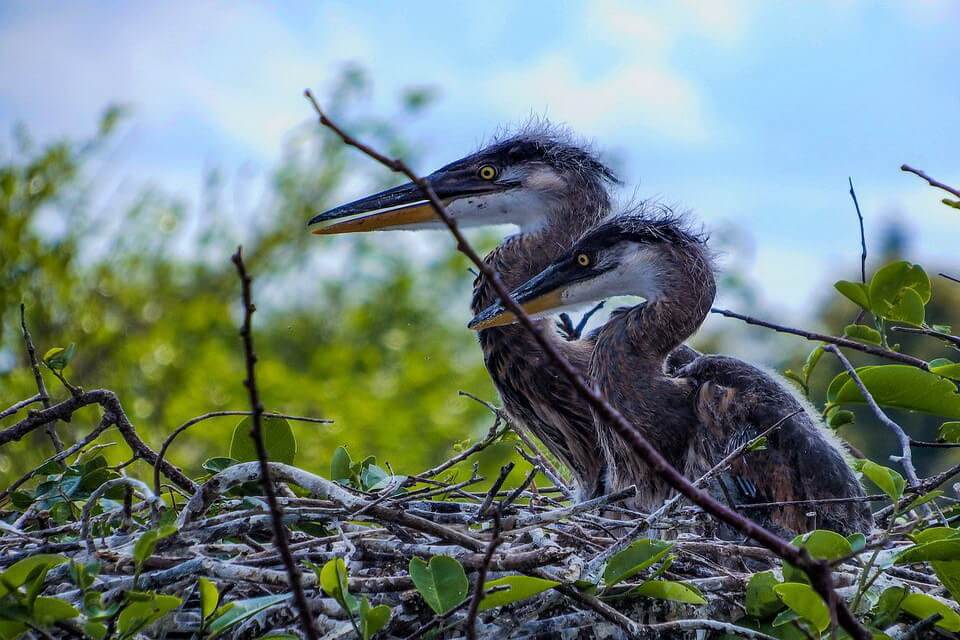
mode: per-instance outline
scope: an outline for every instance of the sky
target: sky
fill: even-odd
[[[783,317],[806,313],[840,273],[853,278],[858,267],[859,234],[846,180],[852,176],[865,218],[868,246],[891,219],[913,231],[912,258],[940,266],[956,264],[960,215],[938,202],[943,195],[898,168],[907,162],[950,184],[960,184],[960,85],[955,80],[960,51],[960,3],[948,1],[862,2],[843,0],[811,2],[458,2],[54,2],[35,0],[0,3],[0,131],[24,121],[39,139],[88,135],[107,103],[130,104],[133,116],[122,146],[113,152],[112,169],[134,184],[157,185],[198,202],[206,170],[215,165],[229,174],[266,176],[279,157],[286,133],[312,116],[301,94],[307,86],[323,92],[347,63],[360,64],[374,83],[372,108],[391,114],[404,87],[435,87],[439,99],[408,131],[425,151],[420,168],[427,171],[468,152],[497,129],[539,114],[566,124],[617,161],[625,184],[623,196],[656,197],[690,210],[709,230],[750,239],[725,259],[744,268],[760,290],[765,306]]]

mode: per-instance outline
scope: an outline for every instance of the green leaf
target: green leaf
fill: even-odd
[[[286,419],[273,417],[263,416],[261,423],[261,433],[269,461],[293,464],[297,451],[297,442],[290,424]],[[252,416],[248,416],[234,427],[230,450],[230,457],[242,462],[258,460],[255,444],[251,436]]]
[[[920,593],[911,593],[904,598],[901,604],[902,610],[912,616],[922,620],[938,612],[943,617],[934,625],[951,632],[960,632],[960,615],[949,606],[926,594]]]
[[[794,583],[783,583],[772,588],[778,596],[790,609],[809,622],[821,633],[830,626],[830,614],[827,606],[816,592],[808,584]]]
[[[943,423],[938,430],[937,439],[938,441],[946,443],[960,443],[960,421],[949,421]]]
[[[240,462],[238,460],[228,457],[212,457],[203,462],[202,468],[212,474],[216,474]]]
[[[323,591],[329,596],[333,598],[347,611],[353,613],[357,611],[359,604],[355,597],[348,592],[348,571],[345,562],[342,558],[334,558],[324,564],[318,575]]]
[[[765,619],[775,615],[784,606],[772,588],[780,583],[772,571],[766,571],[752,575],[748,583],[745,598],[745,608],[748,615],[759,620]]]
[[[898,501],[902,495],[905,484],[904,478],[897,472],[892,469],[883,466],[866,459],[859,459],[854,461],[853,465],[856,470],[862,473],[869,479],[894,502]]]
[[[857,373],[870,393],[879,405],[923,412],[960,419],[960,397],[953,382],[938,375],[907,365],[882,365],[857,368]],[[864,399],[857,386],[847,373],[843,372],[833,379],[828,389],[827,398],[831,404],[856,403],[863,403]]]
[[[170,524],[143,532],[134,545],[133,556],[138,572],[142,567],[143,563],[151,556],[157,545],[160,541],[176,533],[178,528],[174,525]]]
[[[867,286],[861,283],[842,280],[835,283],[834,286],[837,291],[865,310],[870,310],[870,301]]]
[[[767,448],[768,440],[767,436],[759,436],[748,443],[744,450],[745,453],[747,453],[765,450]]]
[[[669,601],[700,605],[707,602],[695,587],[679,582],[664,580],[650,580],[630,590],[628,595],[647,597]]]
[[[852,552],[856,553],[862,551],[866,546],[866,538],[864,534],[857,532],[847,536],[847,539],[851,546]]]
[[[339,446],[335,451],[331,460],[330,471],[330,479],[339,482],[348,483],[352,475],[351,470],[352,464],[352,460],[345,447]]]
[[[201,606],[201,613],[204,620],[208,619],[216,610],[219,602],[220,596],[219,592],[215,583],[207,578],[201,577],[198,581],[198,588]]]
[[[71,619],[80,615],[80,611],[68,603],[60,599],[52,597],[38,596],[34,602],[33,609],[33,618],[41,626],[49,626],[59,621]]]
[[[890,587],[883,591],[871,612],[874,627],[883,629],[888,627],[895,623],[900,615],[901,605],[908,592],[904,587]]]
[[[834,407],[829,410],[827,415],[828,425],[831,429],[838,429],[846,425],[854,423],[855,415],[852,411],[840,409],[836,407]]]
[[[960,538],[951,538],[915,545],[896,555],[895,564],[908,564],[917,562],[938,561],[960,561]]]
[[[55,347],[50,349],[44,354],[43,359],[44,363],[51,369],[61,371],[71,362],[75,355],[77,348],[75,343],[71,343],[67,348]]]
[[[931,298],[931,286],[929,278],[921,267],[905,261],[899,261],[887,265],[876,272],[871,280],[869,287],[870,310],[877,316],[895,321],[899,321],[919,326],[923,324],[925,315],[924,306]]]
[[[32,577],[51,568],[67,561],[66,556],[55,554],[37,554],[16,562],[0,574],[0,597],[22,586]]]
[[[497,587],[506,586],[510,588],[488,594],[484,596],[479,605],[479,610],[484,611],[520,601],[557,586],[559,582],[526,576],[514,575],[487,582],[483,585],[485,592]]]
[[[391,610],[389,606],[381,604],[372,608],[367,597],[363,597],[360,602],[359,613],[361,634],[364,640],[369,640],[379,631],[385,627],[389,620],[391,615]]]
[[[469,583],[462,565],[455,559],[448,556],[440,555],[431,557],[429,564],[417,557],[411,558],[409,565],[409,572],[416,588],[433,611],[439,615],[446,613],[464,601],[469,591]]]
[[[610,587],[643,571],[658,561],[672,548],[673,544],[657,540],[643,539],[635,542],[625,549],[612,556],[608,561],[603,572],[603,581],[606,587]]]
[[[106,636],[108,629],[107,625],[100,622],[87,622],[83,627],[83,632],[96,640],[103,640]]]
[[[279,594],[234,601],[230,602],[216,610],[207,628],[211,638],[216,636],[238,623],[288,599],[288,594]]]
[[[931,372],[936,374],[956,381],[960,381],[960,363],[953,363],[948,361],[947,363],[934,366],[933,362],[930,363],[930,368]]]
[[[878,345],[882,343],[882,337],[879,331],[869,326],[860,324],[853,324],[845,326],[843,333],[847,337],[859,341]]]
[[[371,491],[377,486],[386,481],[391,477],[389,473],[380,467],[372,463],[363,467],[360,475],[361,489],[365,491]]]
[[[121,638],[131,638],[140,631],[157,621],[181,605],[183,601],[178,597],[151,593],[133,592],[128,592],[127,596],[130,602],[121,612],[117,620],[117,630]]]
[[[940,490],[933,490],[916,498],[906,505],[903,510],[904,513],[908,512],[922,505],[932,501],[944,495],[944,491]]]
[[[960,601],[960,561],[931,561],[930,563],[936,576],[947,589],[955,601]],[[910,536],[918,546],[960,538],[960,530],[947,527],[932,527],[916,533]]]
[[[813,558],[831,561],[853,554],[853,548],[849,540],[837,533],[827,530],[816,530],[810,533],[798,535],[792,540],[792,544],[806,548]],[[809,583],[805,573],[791,564],[784,562],[783,567],[783,577],[785,582],[794,583]]]
[[[948,206],[956,209],[960,209],[960,200],[951,200],[947,198],[944,198],[940,201],[944,204]]]

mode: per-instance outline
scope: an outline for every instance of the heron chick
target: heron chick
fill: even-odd
[[[664,362],[671,352],[696,332],[708,314],[716,293],[714,270],[705,237],[690,231],[679,217],[663,211],[653,214],[643,206],[639,211],[611,218],[594,227],[552,264],[515,290],[512,297],[529,313],[537,316],[619,295],[635,295],[646,299],[642,304],[617,310],[595,334],[596,343],[587,371],[612,405],[656,446],[668,461],[692,479],[699,477],[729,454],[781,420],[779,428],[767,435],[767,448],[742,454],[710,490],[748,508],[751,503],[864,497],[863,489],[850,466],[843,445],[824,428],[816,414],[777,377],[741,360],[720,356],[699,356],[674,375],[664,372]],[[668,499],[672,489],[648,467],[615,431],[597,420],[596,428],[607,462],[607,489],[615,490],[635,485],[639,488],[634,508],[651,511]],[[753,519],[788,534],[809,529],[808,512],[816,512],[816,527],[842,532],[869,531],[873,519],[865,502],[850,501],[800,505],[785,504],[768,510],[746,510]],[[476,316],[469,326],[480,331],[509,324],[516,319],[497,302]]]
[[[515,287],[539,272],[570,247],[576,239],[610,212],[609,189],[617,180],[595,152],[562,129],[543,122],[534,122],[517,132],[494,140],[479,150],[444,166],[425,178],[459,226],[470,227],[509,224],[519,227],[519,232],[507,238],[484,259],[507,287]],[[479,338],[487,368],[514,423],[535,435],[571,471],[580,499],[603,494],[604,458],[599,448],[590,411],[528,333],[521,328],[507,326],[479,332]],[[417,185],[408,183],[323,212],[310,220],[309,229],[319,235],[399,229],[413,231],[444,228]],[[540,324],[571,363],[585,372],[592,350],[591,341],[569,341],[558,338],[548,320]],[[491,283],[481,274],[475,281],[472,308],[475,313],[497,299]]]

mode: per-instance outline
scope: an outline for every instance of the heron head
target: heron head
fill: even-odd
[[[653,215],[644,209],[609,219],[587,232],[562,257],[512,292],[512,297],[528,314],[535,318],[565,310],[575,309],[613,296],[626,295],[639,296],[651,302],[670,296],[694,294],[693,288],[700,284],[698,294],[706,293],[712,301],[714,281],[704,236],[687,230],[680,217],[662,210]],[[469,324],[470,329],[479,330],[516,322],[516,317],[498,301],[477,314]]]
[[[616,182],[615,176],[586,145],[575,143],[569,134],[547,124],[540,123],[525,128],[518,133],[495,141],[476,152],[442,167],[425,178],[444,205],[447,211],[461,227],[513,224],[527,231],[535,229],[549,221],[551,213],[563,202],[579,191],[596,190],[600,197],[606,198],[605,183]],[[312,233],[321,235],[394,229],[414,230],[443,228],[443,224],[417,184],[407,183],[348,203],[314,216],[307,224]]]

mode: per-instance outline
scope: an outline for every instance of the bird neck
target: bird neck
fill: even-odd
[[[695,333],[708,315],[716,293],[715,279],[706,257],[701,255],[673,257],[674,266],[664,274],[660,293],[656,298],[630,308],[610,321],[609,340],[616,336],[617,342],[626,341],[635,355],[660,363],[674,350]],[[604,327],[601,331],[598,349],[603,341]]]
[[[507,238],[485,258],[485,263],[492,268],[507,289],[512,290],[536,275],[558,258],[584,233],[610,212],[610,197],[604,184],[598,180],[586,180],[569,189],[563,198],[557,198],[553,207],[549,208],[543,224],[529,231],[518,233]],[[474,293],[471,307],[474,312],[478,312],[500,299],[492,285],[484,275],[480,273],[474,283]]]

